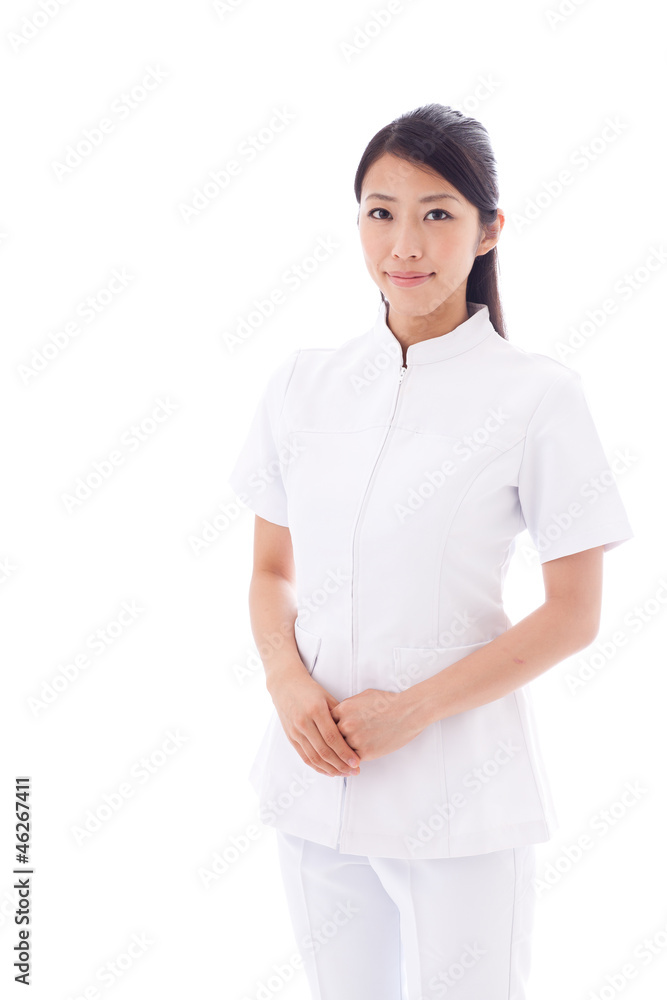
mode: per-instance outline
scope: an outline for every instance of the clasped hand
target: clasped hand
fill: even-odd
[[[405,745],[423,730],[425,723],[419,719],[415,700],[407,701],[407,693],[368,688],[340,702],[302,668],[297,671],[282,675],[278,684],[270,686],[269,690],[287,738],[304,762],[320,773],[332,776],[359,774],[359,768],[355,764],[385,755]]]
[[[423,729],[412,713],[407,711],[403,693],[372,688],[367,688],[359,693],[342,700],[329,710],[347,744],[355,751],[362,761],[375,759],[402,747],[416,737]]]

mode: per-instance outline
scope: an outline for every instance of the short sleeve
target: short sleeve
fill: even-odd
[[[535,410],[528,425],[518,479],[518,491],[523,519],[539,555],[540,563],[602,545],[609,551],[634,535],[587,402],[579,372],[569,369],[552,383]]]
[[[285,458],[281,456],[277,432],[287,388],[299,351],[293,351],[272,374],[265,385],[252,419],[244,442],[226,482],[243,503],[261,517],[282,526],[288,526],[288,508],[282,468]]]

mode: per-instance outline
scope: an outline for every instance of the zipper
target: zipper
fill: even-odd
[[[343,787],[341,797],[341,805],[339,815],[339,823],[336,846],[339,850],[340,845],[343,817],[344,804],[346,799],[345,795],[347,784],[347,774],[343,778]]]
[[[360,510],[353,533],[353,550],[351,580],[351,667],[354,676],[355,662],[354,600],[354,568],[355,562],[354,551],[357,529],[361,520],[367,497],[381,457],[394,424],[394,419],[398,406],[400,391],[407,369],[406,365],[402,364],[400,369],[397,388],[388,428],[378,453],[363,496]],[[349,812],[347,789],[347,776],[343,776],[343,785],[341,793],[337,846],[340,850],[342,831],[347,812]]]

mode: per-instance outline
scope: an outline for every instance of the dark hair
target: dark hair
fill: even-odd
[[[360,204],[363,179],[370,166],[385,153],[390,153],[426,169],[431,169],[441,175],[479,210],[480,236],[484,227],[497,220],[498,186],[496,165],[487,130],[480,122],[448,106],[432,103],[403,114],[378,131],[368,144],[358,165],[354,185],[356,199]],[[499,335],[507,339],[499,293],[497,245],[475,260],[467,279],[466,300],[487,304],[491,322]],[[386,297],[380,292],[383,302]]]

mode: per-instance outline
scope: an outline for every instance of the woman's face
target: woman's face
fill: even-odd
[[[477,208],[440,175],[424,169],[386,152],[367,170],[362,187],[358,223],[363,253],[368,271],[395,312],[416,316],[429,314],[453,296],[453,303],[465,306],[466,281],[476,256],[490,250],[497,241],[504,219],[500,210],[498,220],[489,230],[492,235],[485,239],[480,232]],[[412,272],[429,275],[423,281],[406,283],[391,275],[401,272]]]

